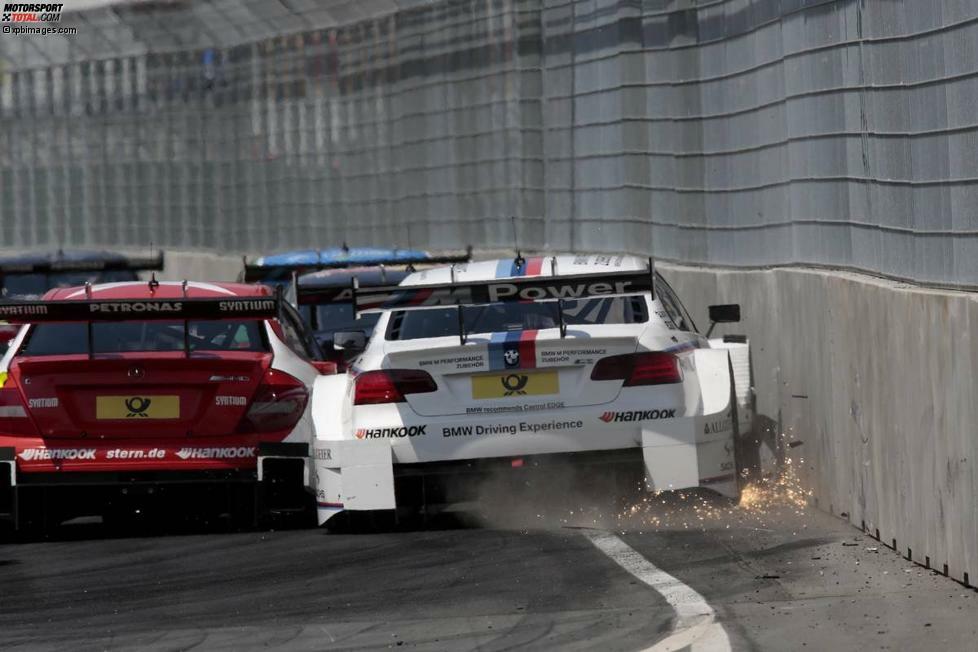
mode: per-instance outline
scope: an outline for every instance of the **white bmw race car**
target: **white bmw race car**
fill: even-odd
[[[456,501],[445,478],[463,479],[502,468],[526,472],[555,460],[577,466],[610,465],[643,472],[649,491],[704,487],[734,499],[739,497],[737,449],[741,435],[750,431],[753,411],[748,342],[739,336],[710,340],[700,334],[673,291],[646,259],[623,255],[566,255],[485,261],[432,269],[412,274],[398,286],[350,289],[356,310],[382,313],[369,343],[357,332],[335,334],[336,346],[364,350],[348,374],[318,377],[313,394],[318,513],[320,525],[343,511],[389,510]],[[739,321],[739,305],[711,306],[712,321]]]

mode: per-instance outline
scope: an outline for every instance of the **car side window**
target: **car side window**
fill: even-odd
[[[283,308],[280,317],[280,321],[285,338],[286,344],[298,355],[304,359],[309,360],[317,357],[310,342],[301,320],[292,307],[283,303]]]
[[[676,328],[680,330],[697,332],[696,327],[690,316],[674,291],[662,277],[656,274],[656,282],[655,286],[657,297],[661,302],[664,308],[669,315]]]

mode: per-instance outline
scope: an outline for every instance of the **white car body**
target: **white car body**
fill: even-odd
[[[750,429],[752,402],[748,343],[709,340],[694,330],[683,308],[645,293],[625,293],[633,314],[644,314],[648,319],[638,323],[567,324],[563,338],[560,326],[503,333],[466,333],[463,344],[458,333],[414,339],[390,339],[399,310],[384,310],[371,340],[349,374],[317,378],[313,394],[318,515],[320,524],[344,510],[396,509],[395,475],[419,464],[509,458],[521,461],[539,455],[571,455],[620,450],[634,451],[637,465],[644,461],[648,489],[658,491],[704,486],[731,498],[739,497],[734,437]],[[443,284],[447,287],[504,279],[557,278],[594,275],[593,296],[620,296],[612,275],[625,272],[652,274],[650,261],[632,256],[564,256],[531,258],[518,268],[512,260],[493,260],[427,270],[410,275],[400,287]],[[669,384],[625,386],[625,380],[593,380],[591,374],[601,358],[662,351],[675,357],[683,380]],[[390,369],[425,370],[434,380],[437,391],[407,394],[402,402],[354,405],[355,385],[364,373]],[[544,391],[530,396],[508,391],[521,384]],[[735,425],[732,397],[736,397],[738,421]],[[512,395],[479,398],[495,391]],[[543,291],[530,289],[526,296],[542,296]],[[669,287],[657,276],[656,289]],[[559,289],[571,297],[574,287]]]

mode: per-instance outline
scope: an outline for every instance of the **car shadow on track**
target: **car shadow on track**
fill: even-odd
[[[156,515],[151,519],[134,519],[124,523],[105,523],[99,516],[82,517],[25,532],[14,533],[8,529],[0,535],[0,544],[17,543],[68,542],[133,538],[156,538],[172,536],[205,535],[216,535],[249,532],[274,532],[318,529],[313,522],[276,522],[259,526],[243,526],[233,523],[224,514],[211,517],[185,518],[178,515]],[[367,514],[354,518],[338,518],[328,527],[318,528],[323,533],[360,534],[475,529],[484,525],[477,515],[470,513],[455,512],[436,514],[426,518],[395,519],[386,517],[383,513]],[[6,563],[0,558],[0,565]]]
[[[81,517],[54,524],[50,523],[22,532],[14,532],[8,529],[0,535],[0,543],[64,542],[126,538],[154,538],[166,536],[203,535],[268,530],[289,530],[310,527],[310,523],[278,523],[270,527],[244,526],[235,523],[224,515],[216,515],[212,517],[187,517],[175,514],[156,514],[142,518],[133,518],[123,522],[106,522],[99,516]]]

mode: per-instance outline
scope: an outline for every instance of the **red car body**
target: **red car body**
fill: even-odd
[[[27,304],[4,304],[10,321],[37,320],[17,335],[0,363],[0,509],[19,523],[25,519],[23,495],[47,488],[77,488],[96,494],[85,503],[105,502],[106,497],[144,493],[158,496],[179,486],[262,486],[274,481],[287,484],[291,497],[308,492],[309,443],[313,437],[308,407],[312,381],[329,366],[314,362],[314,345],[296,313],[276,299],[273,289],[259,285],[135,282],[51,290],[30,310],[77,310],[72,303],[94,315],[86,321],[61,321],[56,318],[9,315]],[[72,514],[92,506],[73,504]],[[239,308],[250,316],[235,319]],[[205,318],[187,319],[186,311]],[[176,311],[174,320],[164,307]],[[232,310],[230,318],[219,311]]]

